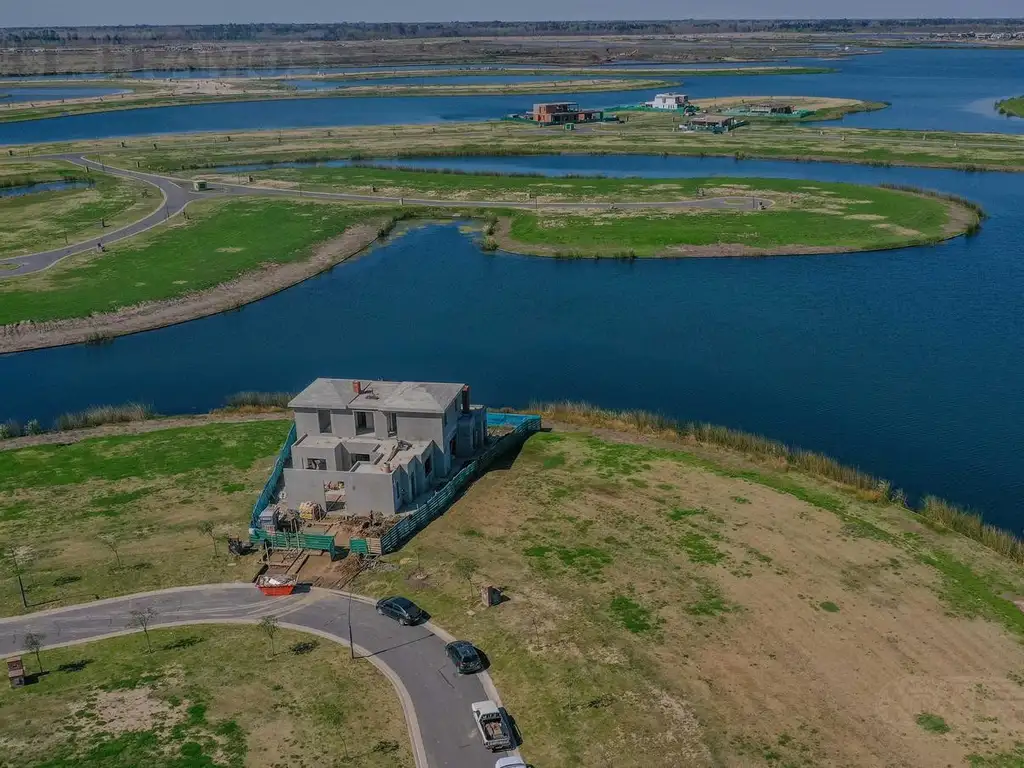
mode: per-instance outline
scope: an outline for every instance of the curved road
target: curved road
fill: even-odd
[[[314,199],[438,207],[459,207],[535,209],[537,202],[512,201],[452,200],[307,191],[211,182],[207,191],[192,192],[190,180],[106,166],[87,159],[80,154],[39,155],[37,159],[60,160],[120,177],[145,182],[157,187],[164,196],[164,202],[157,210],[138,221],[99,237],[58,249],[21,256],[0,258],[0,279],[41,271],[69,256],[93,250],[143,232],[178,214],[192,201],[216,195],[254,195],[284,197],[304,197]],[[570,210],[667,208],[693,208],[746,210],[772,207],[774,201],[755,197],[717,197],[688,200],[612,203],[584,202],[545,202],[544,209]]]
[[[22,275],[43,270],[69,256],[95,250],[101,245],[106,245],[140,233],[154,227],[181,212],[188,203],[204,195],[190,191],[191,184],[157,175],[134,171],[115,169],[86,159],[80,155],[46,155],[44,159],[65,161],[110,175],[146,182],[158,188],[163,196],[163,203],[154,212],[132,223],[94,238],[57,249],[21,256],[0,258],[0,265],[5,265],[0,275],[4,277]]]
[[[140,630],[130,628],[131,611],[152,608],[156,611],[150,628],[203,623],[255,623],[267,615],[279,617],[280,626],[308,632],[347,646],[350,609],[353,640],[357,658],[367,658],[392,682],[398,693],[406,718],[417,768],[493,768],[497,756],[484,749],[471,714],[471,703],[489,698],[500,701],[487,673],[457,677],[443,650],[450,636],[431,624],[407,628],[377,614],[371,599],[315,588],[304,594],[273,598],[265,597],[250,584],[235,583],[176,588],[104,600],[83,605],[0,619],[0,654],[23,653],[25,632],[45,633],[45,647],[58,647]]]

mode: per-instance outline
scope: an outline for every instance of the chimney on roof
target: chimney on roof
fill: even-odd
[[[470,412],[470,389],[468,385],[464,385],[462,389],[462,410],[465,414]]]
[[[357,381],[353,381],[352,388],[353,386],[353,392],[357,395],[362,394],[362,386],[361,381],[355,380]]]

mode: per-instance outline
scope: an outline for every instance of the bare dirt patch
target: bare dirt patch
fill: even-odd
[[[175,709],[164,700],[152,695],[150,687],[143,686],[135,689],[109,692],[101,691],[97,693],[94,705],[97,719],[85,721],[84,728],[93,732],[108,732],[116,735],[132,731],[141,731],[150,730],[162,719],[175,714]]]

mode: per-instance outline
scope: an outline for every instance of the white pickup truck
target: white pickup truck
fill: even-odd
[[[504,709],[498,707],[493,701],[488,700],[472,704],[473,715],[486,747],[493,752],[504,751],[513,749],[515,745],[508,716]]]

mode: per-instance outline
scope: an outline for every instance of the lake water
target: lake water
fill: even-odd
[[[420,227],[318,278],[231,313],[117,340],[108,346],[78,346],[0,357],[0,392],[6,417],[51,419],[59,411],[138,398],[167,413],[206,411],[240,389],[295,390],[321,375],[469,381],[482,403],[524,406],[534,399],[580,398],[611,407],[639,407],[759,432],[831,455],[890,478],[913,494],[932,492],[983,509],[990,519],[1017,531],[1024,490],[1024,456],[1015,450],[1024,420],[1024,360],[1020,346],[1024,333],[1024,261],[1019,252],[1020,211],[1024,210],[1024,178],[1018,175],[718,159],[559,156],[422,162],[466,169],[647,176],[768,176],[844,182],[913,184],[960,194],[982,203],[991,215],[978,235],[933,247],[824,257],[609,262],[572,262],[481,252],[472,238],[453,225]],[[339,307],[374,332],[365,334],[338,325]],[[473,321],[465,322],[469,296],[479,305]],[[344,354],[329,352],[343,336]]]
[[[36,193],[55,191],[62,191],[87,188],[92,184],[86,181],[51,181],[12,187],[6,187],[0,188],[0,198],[18,197]]]
[[[773,94],[778,95],[833,96],[892,102],[892,107],[881,111],[846,116],[843,126],[1024,133],[1024,120],[999,116],[992,107],[997,99],[1024,93],[1024,50],[982,50],[895,49],[876,54],[852,57],[826,62],[839,71],[825,75],[730,76],[684,76],[682,90],[697,98]],[[538,96],[525,94],[504,96],[380,97],[304,99],[282,106],[280,102],[223,103],[128,110],[112,113],[69,116],[25,123],[0,124],[0,144],[94,138],[187,131],[212,131],[492,119],[529,109]],[[596,109],[643,102],[653,97],[654,89],[607,92],[544,94],[543,101],[573,100]],[[814,60],[789,60],[791,64],[822,63]]]

